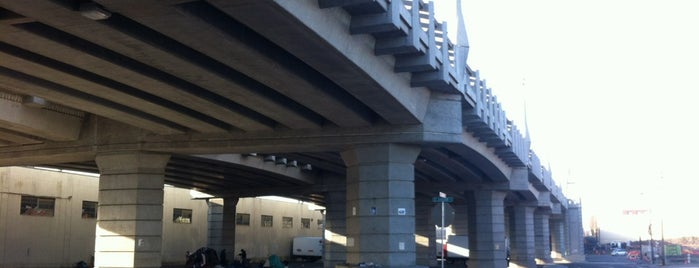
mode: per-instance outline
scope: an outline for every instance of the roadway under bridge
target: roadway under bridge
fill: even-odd
[[[579,206],[570,203],[530,147],[531,141],[507,118],[494,94],[477,72],[466,65],[467,46],[449,41],[446,24],[434,18],[434,4],[415,0],[234,0],[155,0],[147,1],[103,0],[0,0],[0,166],[46,166],[100,173],[99,221],[96,245],[104,245],[123,237],[148,242],[95,248],[95,262],[98,267],[160,267],[160,224],[142,216],[162,210],[162,188],[165,183],[222,197],[232,208],[225,209],[224,221],[234,222],[237,198],[264,195],[279,195],[313,202],[327,207],[326,227],[337,237],[326,237],[325,265],[372,263],[391,268],[434,265],[434,249],[415,240],[424,236],[433,248],[435,241],[434,224],[430,219],[431,199],[441,192],[455,198],[453,205],[459,214],[453,226],[457,233],[469,235],[470,267],[505,267],[508,250],[516,266],[529,267],[582,250],[582,226],[578,218]],[[223,230],[221,246],[234,253],[235,223]]]

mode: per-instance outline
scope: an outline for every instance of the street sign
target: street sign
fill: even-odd
[[[449,203],[453,202],[453,197],[433,197],[432,202],[436,202],[434,203],[441,202]]]

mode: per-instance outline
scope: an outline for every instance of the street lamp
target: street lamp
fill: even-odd
[[[664,231],[664,223],[662,217],[661,220],[661,247],[662,265],[665,266],[666,264],[665,246]]]

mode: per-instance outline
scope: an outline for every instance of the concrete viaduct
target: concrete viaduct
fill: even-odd
[[[200,190],[226,200],[219,245],[235,253],[235,205],[239,197],[281,195],[327,206],[325,267],[370,262],[386,267],[410,267],[434,265],[435,233],[431,219],[432,198],[442,191],[453,198],[456,217],[453,227],[457,234],[470,235],[470,267],[505,267],[508,247],[515,267],[535,267],[537,262],[551,262],[551,251],[561,256],[581,250],[582,223],[573,219],[581,207],[568,201],[530,147],[530,140],[508,119],[496,98],[477,72],[465,64],[467,49],[447,39],[447,24],[435,19],[433,4],[414,0],[93,0],[0,0],[0,166],[46,166],[100,172],[99,214],[96,239],[95,260],[98,267],[161,267],[163,184]]]

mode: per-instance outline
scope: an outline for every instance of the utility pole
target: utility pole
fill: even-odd
[[[662,266],[665,266],[666,264],[665,246],[664,231],[664,223],[662,217],[661,220],[661,246]]]
[[[648,231],[650,236],[649,247],[650,245],[651,257],[651,264],[654,264],[654,248],[653,243],[652,228],[652,224],[649,224]]]

